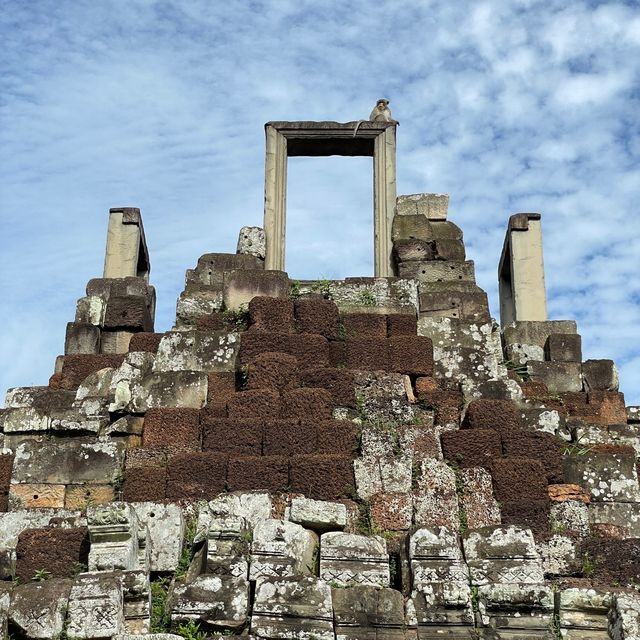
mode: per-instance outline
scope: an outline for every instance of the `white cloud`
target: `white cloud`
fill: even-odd
[[[159,290],[158,328],[169,328],[185,272],[203,252],[234,250],[239,226],[262,223],[264,121],[284,119],[353,120],[367,115],[375,98],[388,96],[398,120],[398,193],[431,191],[451,193],[451,219],[463,228],[470,257],[476,260],[479,284],[487,289],[497,312],[496,271],[508,215],[520,210],[542,212],[548,292],[553,317],[577,317],[587,357],[614,357],[621,365],[623,387],[630,401],[640,402],[640,361],[637,350],[639,225],[635,217],[640,181],[640,139],[637,126],[640,22],[632,3],[543,1],[446,3],[380,0],[373,12],[364,0],[351,3],[300,1],[216,3],[205,0],[137,1],[44,0],[36,4],[6,0],[0,18],[0,143],[4,151],[0,164],[0,278],[5,312],[0,322],[1,387],[46,382],[87,279],[101,274],[107,211],[110,206],[141,206],[152,258],[152,280]],[[288,257],[291,274],[328,275],[332,255],[340,255],[340,274],[371,270],[370,170],[363,159],[291,167]]]

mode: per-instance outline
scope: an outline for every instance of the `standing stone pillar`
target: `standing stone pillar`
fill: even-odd
[[[127,207],[123,208],[110,208],[103,278],[143,277],[148,282],[150,263],[140,211],[138,208]]]
[[[501,325],[504,327],[516,321],[547,321],[546,291],[545,286],[540,213],[518,213],[510,217],[499,266],[499,292]]]

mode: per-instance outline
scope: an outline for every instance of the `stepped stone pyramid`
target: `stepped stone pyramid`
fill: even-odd
[[[133,208],[110,209],[104,277],[90,280],[66,330],[65,347],[47,387],[10,388],[0,415],[0,628],[7,639],[201,638],[234,635],[260,639],[387,640],[567,638],[571,640],[640,639],[640,489],[638,478],[640,407],[625,407],[612,360],[582,360],[580,336],[573,320],[547,320],[539,214],[516,214],[509,219],[499,271],[502,329],[490,316],[486,293],[475,284],[474,263],[466,260],[462,230],[448,219],[448,196],[429,193],[395,197],[395,125],[364,122],[355,138],[352,123],[268,123],[264,226],[241,228],[236,253],[208,253],[187,272],[172,331],[154,333],[155,296],[140,210]],[[376,276],[296,282],[283,271],[285,156],[337,154],[374,156]]]

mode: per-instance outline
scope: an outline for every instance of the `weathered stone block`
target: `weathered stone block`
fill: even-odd
[[[255,296],[265,296],[274,298],[289,299],[290,285],[287,273],[280,271],[263,270],[236,270],[224,272],[224,282],[223,301],[226,309],[236,311],[243,305],[248,305]]]
[[[100,327],[103,323],[106,301],[100,297],[96,296],[88,296],[79,299],[77,302],[75,316],[75,322],[81,324],[89,324]]]
[[[614,597],[614,607],[610,614],[610,637],[614,640],[633,640],[633,638],[640,637],[640,599],[635,596],[627,594],[619,594]]]
[[[84,573],[77,577],[72,587],[68,603],[67,620],[67,632],[70,638],[87,639],[108,639],[124,631],[123,593],[121,576],[116,573]]]
[[[285,419],[283,420],[269,420],[264,423],[264,437],[262,453],[266,456],[289,456],[311,454],[315,453],[317,448],[317,429],[314,422],[308,422],[302,427],[299,419]]]
[[[193,285],[187,282],[187,289],[180,294],[176,306],[176,329],[188,329],[197,328],[202,318],[210,317],[213,314],[222,310],[223,306],[223,297],[222,284],[211,287],[204,285]]]
[[[174,589],[171,600],[171,621],[173,625],[177,625],[192,622],[202,623],[213,630],[225,631],[242,628],[247,623],[249,586],[246,578],[240,577],[205,575],[199,575],[192,583],[177,585]]]
[[[426,317],[439,318],[444,317],[461,320],[468,323],[486,323],[491,321],[486,293],[474,284],[467,282],[455,281],[451,282],[421,282],[420,287],[420,318]]]
[[[389,366],[390,371],[406,374],[412,376],[431,376],[433,373],[433,346],[430,338],[421,336],[397,336],[399,337],[388,338]]]
[[[589,520],[591,524],[591,529],[595,532],[599,530],[609,536],[617,538],[636,538],[640,537],[640,506],[638,503],[606,502],[603,503],[595,502],[589,506]]]
[[[319,388],[302,388],[284,392],[282,396],[281,414],[283,418],[296,419],[331,420],[333,413],[332,401],[333,399],[331,393],[325,389]]]
[[[395,421],[404,422],[410,421],[413,417],[413,411],[408,399],[404,376],[398,373],[364,372],[357,371],[354,377],[356,397],[362,414],[370,422],[391,422]]]
[[[595,391],[618,391],[619,385],[619,378],[617,369],[613,360],[600,359],[602,360],[588,360],[582,363],[582,373],[585,392]]]
[[[101,331],[100,350],[101,353],[125,353],[130,351],[130,343],[131,339],[135,334],[135,332],[131,330],[105,330]]]
[[[18,433],[45,432],[50,428],[50,418],[44,411],[31,407],[20,407],[18,408],[9,408],[3,411],[0,415],[0,426],[5,434]]]
[[[36,639],[41,638],[46,639],[58,637],[62,634],[64,627],[65,615],[72,584],[71,580],[51,580],[47,581],[18,585],[12,592],[9,610],[9,621],[25,638]]]
[[[345,313],[342,317],[342,321],[344,329],[344,333],[347,338],[361,338],[365,337],[376,338],[386,338],[387,334],[387,327],[386,329],[387,320],[385,314],[369,313]]]
[[[315,638],[319,640],[334,640],[333,621],[333,611],[330,586],[316,577],[291,578],[268,577],[257,581],[250,631],[253,636],[262,638],[303,640],[307,638]]]
[[[448,210],[449,198],[449,194],[423,193],[418,194],[404,195],[397,196],[395,214],[396,216],[421,214],[430,220],[446,220]]]
[[[415,314],[401,313],[391,313],[387,315],[387,337],[396,337],[402,335],[409,335],[413,336],[417,335],[417,318]]]
[[[291,333],[294,329],[294,304],[292,300],[271,297],[259,296],[255,296],[248,304],[250,329],[271,332]]]
[[[87,517],[91,546],[88,558],[88,566],[90,571],[104,571],[138,569],[139,535],[144,540],[145,530],[141,529],[139,521],[135,512],[130,504],[122,502],[116,502],[104,505],[88,505],[87,510]]]
[[[239,254],[251,255],[263,260],[265,259],[265,230],[259,227],[249,226],[244,226],[240,229],[236,253]]]
[[[512,526],[508,527],[493,526],[466,532],[462,538],[465,556],[473,583],[480,586],[492,583],[507,584],[543,584],[543,570],[535,546],[535,541],[530,530]]]
[[[320,554],[320,577],[328,583],[335,583],[342,586],[361,585],[368,585],[388,588],[390,579],[389,566],[389,558],[384,538],[377,536],[370,537],[339,532],[330,532],[321,535]]]
[[[398,273],[400,277],[416,279],[419,283],[448,282],[466,282],[475,283],[475,267],[473,261],[439,260],[416,260],[398,264]]]
[[[93,373],[105,368],[118,368],[122,363],[124,358],[124,354],[71,354],[64,356],[60,380],[58,385],[60,389],[72,390],[77,389],[86,378]]]
[[[167,450],[172,452],[193,451],[199,451],[201,446],[200,421],[199,409],[183,408],[151,408],[144,416],[143,447]]]
[[[209,253],[201,256],[198,260],[197,265],[193,273],[199,283],[210,285],[223,285],[224,272],[240,269],[245,269],[254,270],[261,269],[263,265],[262,261],[255,255],[243,253],[232,254],[218,253]]]
[[[129,344],[129,352],[143,351],[153,353],[157,353],[160,342],[164,334],[162,333],[139,332],[132,335]]]
[[[241,334],[241,343],[239,356],[240,364],[250,364],[257,355],[266,352],[277,352],[286,353],[297,358],[298,364],[301,368],[316,366],[329,366],[329,343],[323,336],[311,334],[295,334],[275,333],[256,331],[248,331]]]
[[[262,454],[263,428],[263,421],[256,418],[229,420],[231,419],[213,419],[204,416],[202,420],[203,428],[203,450],[240,456],[258,456]]]
[[[100,327],[91,324],[71,322],[67,324],[64,351],[65,354],[95,354],[100,352]]]
[[[269,490],[273,492],[284,491],[289,483],[288,460],[286,456],[269,455],[271,456],[234,456],[229,459],[227,479],[228,488],[233,491],[245,491],[257,489]]]
[[[81,485],[67,485],[64,500],[64,505],[65,509],[83,511],[90,504],[103,504],[114,501],[115,496],[114,487],[111,485],[103,485],[83,484]]]
[[[218,332],[181,331],[165,333],[160,343],[153,367],[154,372],[199,371],[203,372],[220,371],[233,371],[235,367],[235,362],[239,347],[239,338],[237,334],[223,331]]]
[[[281,402],[279,392],[267,389],[258,389],[238,392],[228,399],[227,405],[229,418],[233,420],[251,418],[263,420],[271,420],[278,419],[281,414]]]
[[[416,526],[423,527],[444,526],[456,530],[459,523],[458,501],[457,499],[455,474],[443,461],[434,459],[423,459],[418,462],[415,483],[416,487],[413,493],[414,513],[414,521]]]
[[[412,261],[425,261],[435,259],[435,252],[432,243],[419,239],[400,239],[393,243],[395,261],[399,266]]]
[[[498,501],[503,502],[516,502],[532,500],[547,500],[547,476],[543,465],[538,459],[521,457],[495,459],[491,469],[495,494]]]
[[[539,460],[543,464],[548,482],[555,484],[564,482],[563,461],[563,452],[559,441],[555,436],[548,433],[536,432],[531,432],[523,430],[516,430],[502,433],[502,444],[504,455],[508,457],[521,457]]]
[[[9,504],[12,510],[38,508],[60,508],[64,507],[65,493],[65,485],[59,484],[36,484],[14,484],[10,486],[9,493]]]
[[[545,362],[529,361],[527,364],[527,371],[529,375],[534,382],[543,382],[547,387],[550,393],[578,392],[582,390],[582,376],[580,363],[576,362]]]
[[[501,433],[510,431],[519,428],[521,424],[516,405],[512,401],[502,400],[474,399],[468,404],[462,424],[462,428],[490,430],[495,430]]]
[[[537,546],[542,562],[544,572],[546,576],[567,576],[579,574],[582,569],[582,563],[579,557],[576,540],[570,536],[559,534],[554,534],[539,541]]]
[[[330,420],[317,422],[317,454],[334,454],[349,457],[353,457],[358,447],[358,429],[356,424],[348,420]]]
[[[85,443],[81,442],[39,442],[25,441],[17,447],[14,466],[13,481],[17,483],[74,484],[85,482],[96,483],[114,482],[120,474],[124,458],[124,445],[120,443],[108,442]]]
[[[145,467],[137,468],[126,469],[123,485],[123,499],[127,502],[161,501],[165,499],[167,478],[167,472],[165,467]]]
[[[401,592],[388,588],[382,589],[366,586],[354,586],[348,589],[332,588],[334,619],[337,640],[359,640],[363,638],[384,638],[388,640],[404,640],[404,602]]]
[[[319,367],[305,369],[300,372],[300,384],[305,387],[325,389],[331,393],[333,406],[341,407],[356,408],[356,400],[354,390],[354,372],[343,368]]]
[[[545,344],[545,358],[550,361],[571,362],[582,362],[581,336],[577,334],[564,334],[554,333],[549,335]]]
[[[251,550],[251,558],[249,579],[254,580],[265,577],[281,577],[297,575],[311,575],[314,571],[314,562],[313,557],[318,541],[317,535],[297,524],[290,522],[270,519],[259,522],[254,529]]]
[[[460,470],[460,478],[462,486],[462,494],[460,500],[460,508],[466,519],[467,528],[472,529],[501,524],[500,507],[493,494],[493,486],[490,473],[486,469],[479,467],[473,468],[465,468]]]
[[[312,499],[333,500],[351,496],[354,492],[354,482],[352,462],[352,457],[343,455],[320,454],[316,455],[294,456],[290,461],[289,480],[291,491],[299,492]]]
[[[562,629],[567,631],[566,638],[579,637],[583,634],[596,640],[608,640],[609,636],[607,632],[607,614],[612,603],[612,598],[611,594],[591,588],[567,588],[560,591],[560,599],[559,620]]]
[[[371,520],[378,529],[384,531],[403,531],[411,528],[413,515],[413,502],[410,494],[398,492],[393,493],[389,492],[379,492],[372,495],[369,499],[369,512]]]
[[[327,300],[320,297],[314,297],[312,298],[303,298],[295,301],[295,313],[296,325],[298,332],[303,333],[319,334],[334,341],[340,337],[340,321],[338,307],[332,300]]]
[[[289,512],[289,520],[299,524],[306,528],[322,532],[337,530],[343,530],[347,524],[347,509],[344,504],[331,502],[314,500],[303,497],[293,497]]]
[[[251,390],[258,389],[270,389],[281,392],[288,389],[293,389],[299,386],[298,362],[296,358],[285,353],[273,353],[268,352],[259,354],[255,357],[249,366],[247,381],[247,388]]]
[[[125,296],[111,296],[106,304],[103,325],[105,328],[114,330],[119,329],[128,329],[149,332],[153,332],[153,319],[144,297],[132,295]]]
[[[35,579],[40,571],[46,571],[51,578],[72,578],[78,571],[78,567],[86,564],[88,559],[89,543],[87,528],[62,528],[26,529],[20,533],[16,550],[16,576],[23,584]]]
[[[209,452],[175,454],[169,460],[167,466],[167,476],[166,497],[170,500],[177,500],[211,498],[225,489],[227,465],[227,455]]]
[[[492,459],[502,455],[502,444],[499,432],[493,429],[468,429],[468,430],[444,432],[441,436],[442,449],[445,459],[462,468],[473,467],[483,467],[490,468]]]
[[[394,216],[392,224],[391,238],[394,243],[400,240],[416,239],[418,240],[429,241],[433,239],[433,235],[430,229],[430,224],[425,215],[421,214],[409,214],[411,215]]]
[[[138,502],[131,504],[141,525],[147,528],[147,543],[150,547],[150,571],[169,572],[175,570],[180,559],[185,530],[185,523],[182,511],[179,506],[172,504],[163,504],[155,502]]]
[[[249,552],[249,545],[248,541],[251,536],[249,524],[245,518],[238,516],[213,516],[208,527],[206,554],[206,569],[205,573],[220,576],[232,576],[247,579],[249,566],[248,560]]]
[[[543,350],[550,334],[577,335],[577,326],[575,321],[571,320],[557,320],[553,321],[517,321],[503,328],[503,340],[505,345],[512,344],[518,344],[536,345]]]
[[[386,338],[370,337],[354,337],[347,339],[346,344],[345,364],[350,369],[370,371],[389,371],[389,346]]]

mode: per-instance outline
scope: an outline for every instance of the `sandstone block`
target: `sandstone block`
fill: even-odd
[[[419,283],[450,282],[466,282],[475,283],[475,267],[473,261],[444,260],[416,260],[398,264],[398,273],[399,277],[416,279]]]
[[[88,567],[90,571],[106,571],[138,569],[140,542],[145,540],[145,531],[141,527],[136,514],[130,504],[122,502],[115,502],[110,504],[100,505],[88,505],[87,510],[87,519],[91,544],[88,559]]]
[[[218,332],[180,331],[165,333],[160,343],[153,367],[154,372],[199,371],[197,372],[230,371],[235,370],[235,362],[240,344],[238,334],[223,331]]]
[[[449,198],[449,194],[422,193],[420,194],[402,195],[397,197],[395,213],[396,216],[421,214],[432,220],[446,220],[448,210]]]
[[[347,524],[347,509],[344,504],[332,502],[314,500],[303,497],[293,497],[289,513],[289,520],[299,524],[306,528],[321,532],[325,532],[335,530],[343,530]]]
[[[312,532],[295,523],[270,519],[259,522],[255,527],[254,531],[251,551],[250,580],[267,577],[281,577],[297,575],[309,575],[313,573],[314,569],[313,555],[318,541],[318,536]]]
[[[543,362],[529,361],[527,364],[527,371],[531,378],[535,382],[541,382],[546,385],[550,393],[578,392],[582,390],[583,383],[580,363],[576,362]]]
[[[71,322],[67,324],[64,351],[65,354],[95,354],[100,352],[100,327],[91,324]]]
[[[90,324],[98,327],[103,325],[106,302],[104,299],[98,296],[88,296],[79,299],[77,302],[75,316],[75,322],[81,324]]]
[[[554,333],[549,335],[545,344],[545,359],[552,361],[569,362],[582,362],[581,336],[577,334],[564,334]]]
[[[240,229],[236,253],[239,254],[251,255],[263,260],[265,259],[265,230],[259,227],[249,226],[244,226]]]
[[[459,319],[468,323],[486,323],[491,321],[486,293],[472,283],[455,281],[453,282],[423,282],[420,286],[420,317],[445,318]]]
[[[465,514],[467,527],[472,529],[501,524],[500,507],[493,494],[493,486],[490,473],[482,467],[461,468],[460,475],[462,490],[460,509]]]
[[[236,270],[224,272],[224,289],[223,294],[224,308],[236,311],[243,305],[248,305],[255,296],[265,296],[274,298],[289,299],[290,285],[286,272],[257,269],[255,270]]]
[[[413,418],[413,410],[408,400],[404,376],[397,373],[372,372],[356,371],[354,378],[356,396],[359,408],[364,417],[371,422],[391,422],[395,421],[408,422]]]
[[[554,321],[517,321],[503,328],[503,340],[505,345],[518,343],[522,344],[535,345],[543,350],[550,334],[577,335],[577,326],[575,321],[571,320],[556,320]]]
[[[47,580],[47,581],[23,584],[16,587],[11,594],[11,602],[9,608],[9,621],[25,638],[36,639],[40,638],[45,639],[59,637],[63,631],[68,600],[72,584],[71,580]]]
[[[612,360],[588,360],[582,364],[582,374],[585,391],[609,391],[614,392],[618,391],[619,384],[619,380],[617,368]]]
[[[85,639],[109,639],[124,630],[124,622],[122,580],[117,573],[84,573],[77,577],[71,590],[68,604],[67,619],[67,631],[70,637]]]
[[[426,527],[443,526],[456,530],[459,523],[459,510],[456,489],[456,482],[454,472],[442,461],[428,458],[419,461],[415,483],[416,487],[413,493],[414,513],[414,521],[417,527]]]
[[[425,215],[419,214],[395,216],[393,217],[391,236],[394,243],[400,240],[418,239],[417,240],[429,241],[433,239],[433,234],[430,229],[430,224]]]
[[[80,511],[85,510],[89,504],[103,504],[111,502],[116,498],[113,485],[104,485],[83,484],[81,485],[67,485],[64,499],[64,508],[70,510],[76,510]]]
[[[267,577],[257,582],[250,631],[253,636],[263,638],[304,640],[306,638],[315,638],[319,640],[334,640],[333,619],[333,611],[330,587],[323,581],[314,577],[294,578]]]
[[[366,585],[381,587],[388,587],[390,582],[389,563],[385,539],[377,535],[370,537],[339,532],[329,532],[321,535],[320,556],[320,577],[327,582],[337,584],[341,586]]]
[[[410,494],[398,492],[397,493],[379,492],[374,494],[369,498],[370,516],[373,522],[380,530],[387,531],[405,531],[411,528],[413,513],[413,502]]]
[[[248,611],[249,585],[246,578],[240,577],[205,575],[199,575],[190,583],[177,585],[174,589],[171,604],[171,621],[173,625],[185,624],[190,621],[205,624],[213,630],[223,631],[243,628],[247,621]]]
[[[25,441],[17,447],[14,466],[13,481],[17,483],[74,484],[85,482],[101,484],[114,481],[120,474],[124,459],[124,444],[109,442],[86,443],[82,442],[43,442]]]
[[[59,484],[45,484],[31,483],[29,484],[14,484],[10,486],[9,493],[9,504],[12,510],[19,509],[46,508],[63,508],[65,499],[65,485]]]
[[[393,244],[394,257],[397,265],[405,264],[412,261],[421,261],[432,260],[436,257],[432,243],[419,239],[398,239]]]
[[[198,260],[194,273],[198,282],[209,285],[222,285],[224,280],[224,272],[241,269],[258,270],[262,268],[263,264],[259,257],[251,254],[241,253],[234,254],[216,253],[209,253],[201,256]]]
[[[175,570],[180,559],[185,530],[185,523],[182,511],[176,504],[163,504],[155,502],[134,502],[132,506],[142,527],[146,527],[148,532],[147,543],[150,547],[150,571],[169,572]]]
[[[106,304],[103,325],[105,328],[114,330],[119,329],[127,329],[150,332],[153,332],[153,319],[144,296],[128,295],[126,296],[111,296]]]
[[[116,353],[125,353],[130,351],[130,345],[131,339],[135,334],[135,332],[130,330],[108,330],[104,329],[101,334],[100,347],[100,352],[109,354]]]

